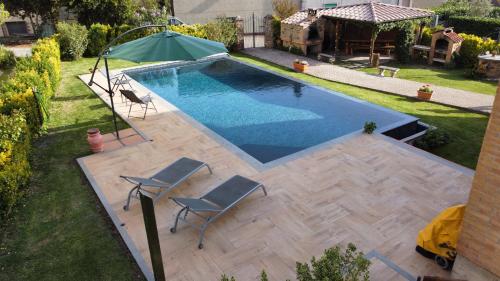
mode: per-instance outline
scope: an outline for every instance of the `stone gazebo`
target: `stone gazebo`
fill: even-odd
[[[281,22],[281,30],[280,37],[284,47],[300,49],[303,54],[331,53],[338,55],[341,48],[348,54],[352,55],[354,51],[363,50],[369,51],[370,58],[377,49],[389,54],[394,49],[397,36],[403,28],[410,29],[414,26],[408,23],[423,23],[434,15],[431,11],[420,9],[386,4],[375,2],[314,10],[310,9],[298,12]]]

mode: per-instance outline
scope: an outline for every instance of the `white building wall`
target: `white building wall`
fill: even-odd
[[[204,23],[219,16],[234,17],[232,16],[250,17],[254,12],[256,17],[263,17],[266,15],[272,14],[273,10],[272,5],[272,0],[251,0],[247,1],[239,0],[192,0],[188,1],[184,0],[178,0],[174,2],[175,16],[187,23]],[[300,0],[295,0],[298,6],[300,7]]]

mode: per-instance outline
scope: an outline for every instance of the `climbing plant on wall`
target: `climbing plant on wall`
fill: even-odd
[[[381,32],[393,30],[398,30],[398,34],[396,38],[395,47],[395,55],[399,62],[406,63],[410,62],[410,49],[412,45],[415,41],[415,31],[418,26],[419,25],[430,22],[430,18],[424,19],[419,19],[391,22],[382,23],[375,25],[374,31],[377,36]]]

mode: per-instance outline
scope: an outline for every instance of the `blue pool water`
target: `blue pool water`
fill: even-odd
[[[345,96],[341,94],[306,85],[302,83],[228,59],[192,64],[173,68],[144,69],[127,73],[134,79],[172,104],[247,153],[262,163],[266,163],[342,136],[361,130],[366,121],[375,121],[379,128],[389,129],[416,120],[412,117]]]

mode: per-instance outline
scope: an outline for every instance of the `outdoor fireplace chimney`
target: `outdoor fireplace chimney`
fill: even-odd
[[[315,19],[317,14],[317,10],[315,9],[309,8],[307,12],[308,12],[307,17],[308,20],[311,21]]]

